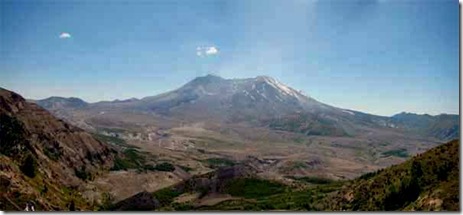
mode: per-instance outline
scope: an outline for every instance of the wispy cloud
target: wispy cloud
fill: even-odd
[[[198,56],[202,56],[202,51],[201,47],[197,47],[196,51],[196,55]]]
[[[59,38],[62,39],[67,39],[72,37],[70,33],[65,32],[61,32],[63,33],[60,33]]]
[[[196,55],[202,57],[202,56],[215,55],[219,53],[219,51],[217,47],[213,46],[208,46],[210,47],[197,47],[196,51]]]

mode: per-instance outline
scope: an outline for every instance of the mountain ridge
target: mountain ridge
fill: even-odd
[[[87,104],[107,103],[116,102],[129,102],[134,101],[141,100],[158,96],[176,90],[171,90],[156,95],[146,96],[138,98],[137,97],[133,97],[125,99],[103,100],[92,102],[88,102],[81,98],[77,97],[51,96],[46,98],[40,99],[26,99],[29,101],[38,104],[43,107],[46,105],[40,103],[48,100],[57,99],[67,100],[72,99],[77,99],[82,101]],[[389,116],[385,115],[380,115],[359,111],[354,110],[349,108],[339,108],[347,111],[351,111],[364,113],[374,115],[381,117],[393,117],[403,115],[410,115],[427,116],[431,116],[450,115],[454,116],[459,114],[446,113],[434,114],[425,113],[407,112],[403,111]],[[264,78],[276,80],[275,78],[268,76],[264,75],[260,75],[253,78],[224,78],[218,75],[212,74],[208,74],[206,75],[197,77],[191,81],[181,86],[186,85],[196,79],[201,78],[217,78],[222,80],[233,81],[240,81],[256,79],[264,79]],[[307,97],[311,97],[308,95],[306,95],[300,91],[294,90]]]
[[[215,74],[197,77],[174,90],[152,96],[144,97],[140,99],[117,100],[110,102],[103,102],[89,103],[85,105],[71,105],[49,104],[41,100],[35,102],[62,117],[66,118],[73,109],[92,110],[102,112],[120,111],[152,113],[191,122],[206,121],[220,123],[246,123],[250,125],[311,135],[317,135],[352,136],[370,127],[382,129],[398,129],[447,141],[459,135],[458,130],[459,126],[458,115],[441,115],[435,116],[400,113],[389,117],[375,115],[331,106],[316,100],[268,76],[258,76],[253,78],[233,79],[225,79]]]

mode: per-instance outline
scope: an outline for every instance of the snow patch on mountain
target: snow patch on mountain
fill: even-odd
[[[250,97],[254,102],[256,100],[255,97],[250,94],[248,94],[250,93],[245,90],[243,90],[243,92],[246,96]]]
[[[267,99],[267,95],[266,97],[265,93],[263,93],[258,90],[257,91],[259,94],[260,95],[264,98]]]
[[[198,89],[202,94],[212,96],[212,95],[216,95],[216,93],[209,92],[206,90],[205,90],[203,86],[200,86]]]
[[[342,112],[347,113],[351,115],[355,115],[356,114],[352,112],[347,110],[342,110]]]
[[[282,95],[283,94],[294,97],[298,99],[300,99],[300,94],[296,91],[285,85],[272,78],[268,77],[264,76],[266,77],[263,77],[263,80],[268,84],[279,91]]]

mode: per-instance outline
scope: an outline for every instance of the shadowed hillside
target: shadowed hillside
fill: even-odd
[[[90,209],[94,207],[83,200],[77,188],[95,176],[103,169],[107,169],[113,165],[115,151],[99,140],[94,139],[92,135],[81,129],[57,119],[36,104],[28,103],[18,94],[0,88],[0,210],[23,210],[27,201],[32,201],[37,210],[71,210]]]

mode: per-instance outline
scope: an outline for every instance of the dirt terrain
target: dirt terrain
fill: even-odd
[[[128,145],[137,147],[139,151],[148,153],[160,161],[165,161],[176,165],[190,168],[189,172],[182,174],[177,171],[171,173],[159,172],[114,171],[97,178],[88,185],[84,193],[89,199],[96,198],[103,193],[107,192],[114,196],[114,201],[121,200],[143,191],[152,192],[182,181],[194,175],[198,175],[213,171],[219,167],[209,164],[207,159],[221,159],[235,163],[244,163],[252,165],[260,171],[256,174],[260,177],[288,183],[292,182],[287,176],[309,176],[339,180],[352,179],[362,174],[402,162],[409,157],[439,144],[439,142],[424,141],[418,138],[414,139],[397,132],[372,131],[360,137],[333,137],[307,136],[283,131],[275,132],[260,128],[253,128],[236,126],[226,128],[205,123],[196,123],[190,124],[180,123],[171,127],[166,126],[158,127],[159,119],[143,117],[143,125],[138,127],[139,123],[132,124],[134,119],[130,118],[121,119],[118,124],[124,126],[112,127],[104,127],[100,124],[94,127],[113,131],[103,134],[116,136],[125,140]],[[384,152],[403,147],[408,152],[407,156],[384,155]],[[221,196],[216,198],[212,196],[208,198],[200,198],[207,202],[197,203],[208,205],[207,201],[215,202],[227,197]],[[92,192],[93,187],[99,192]]]

